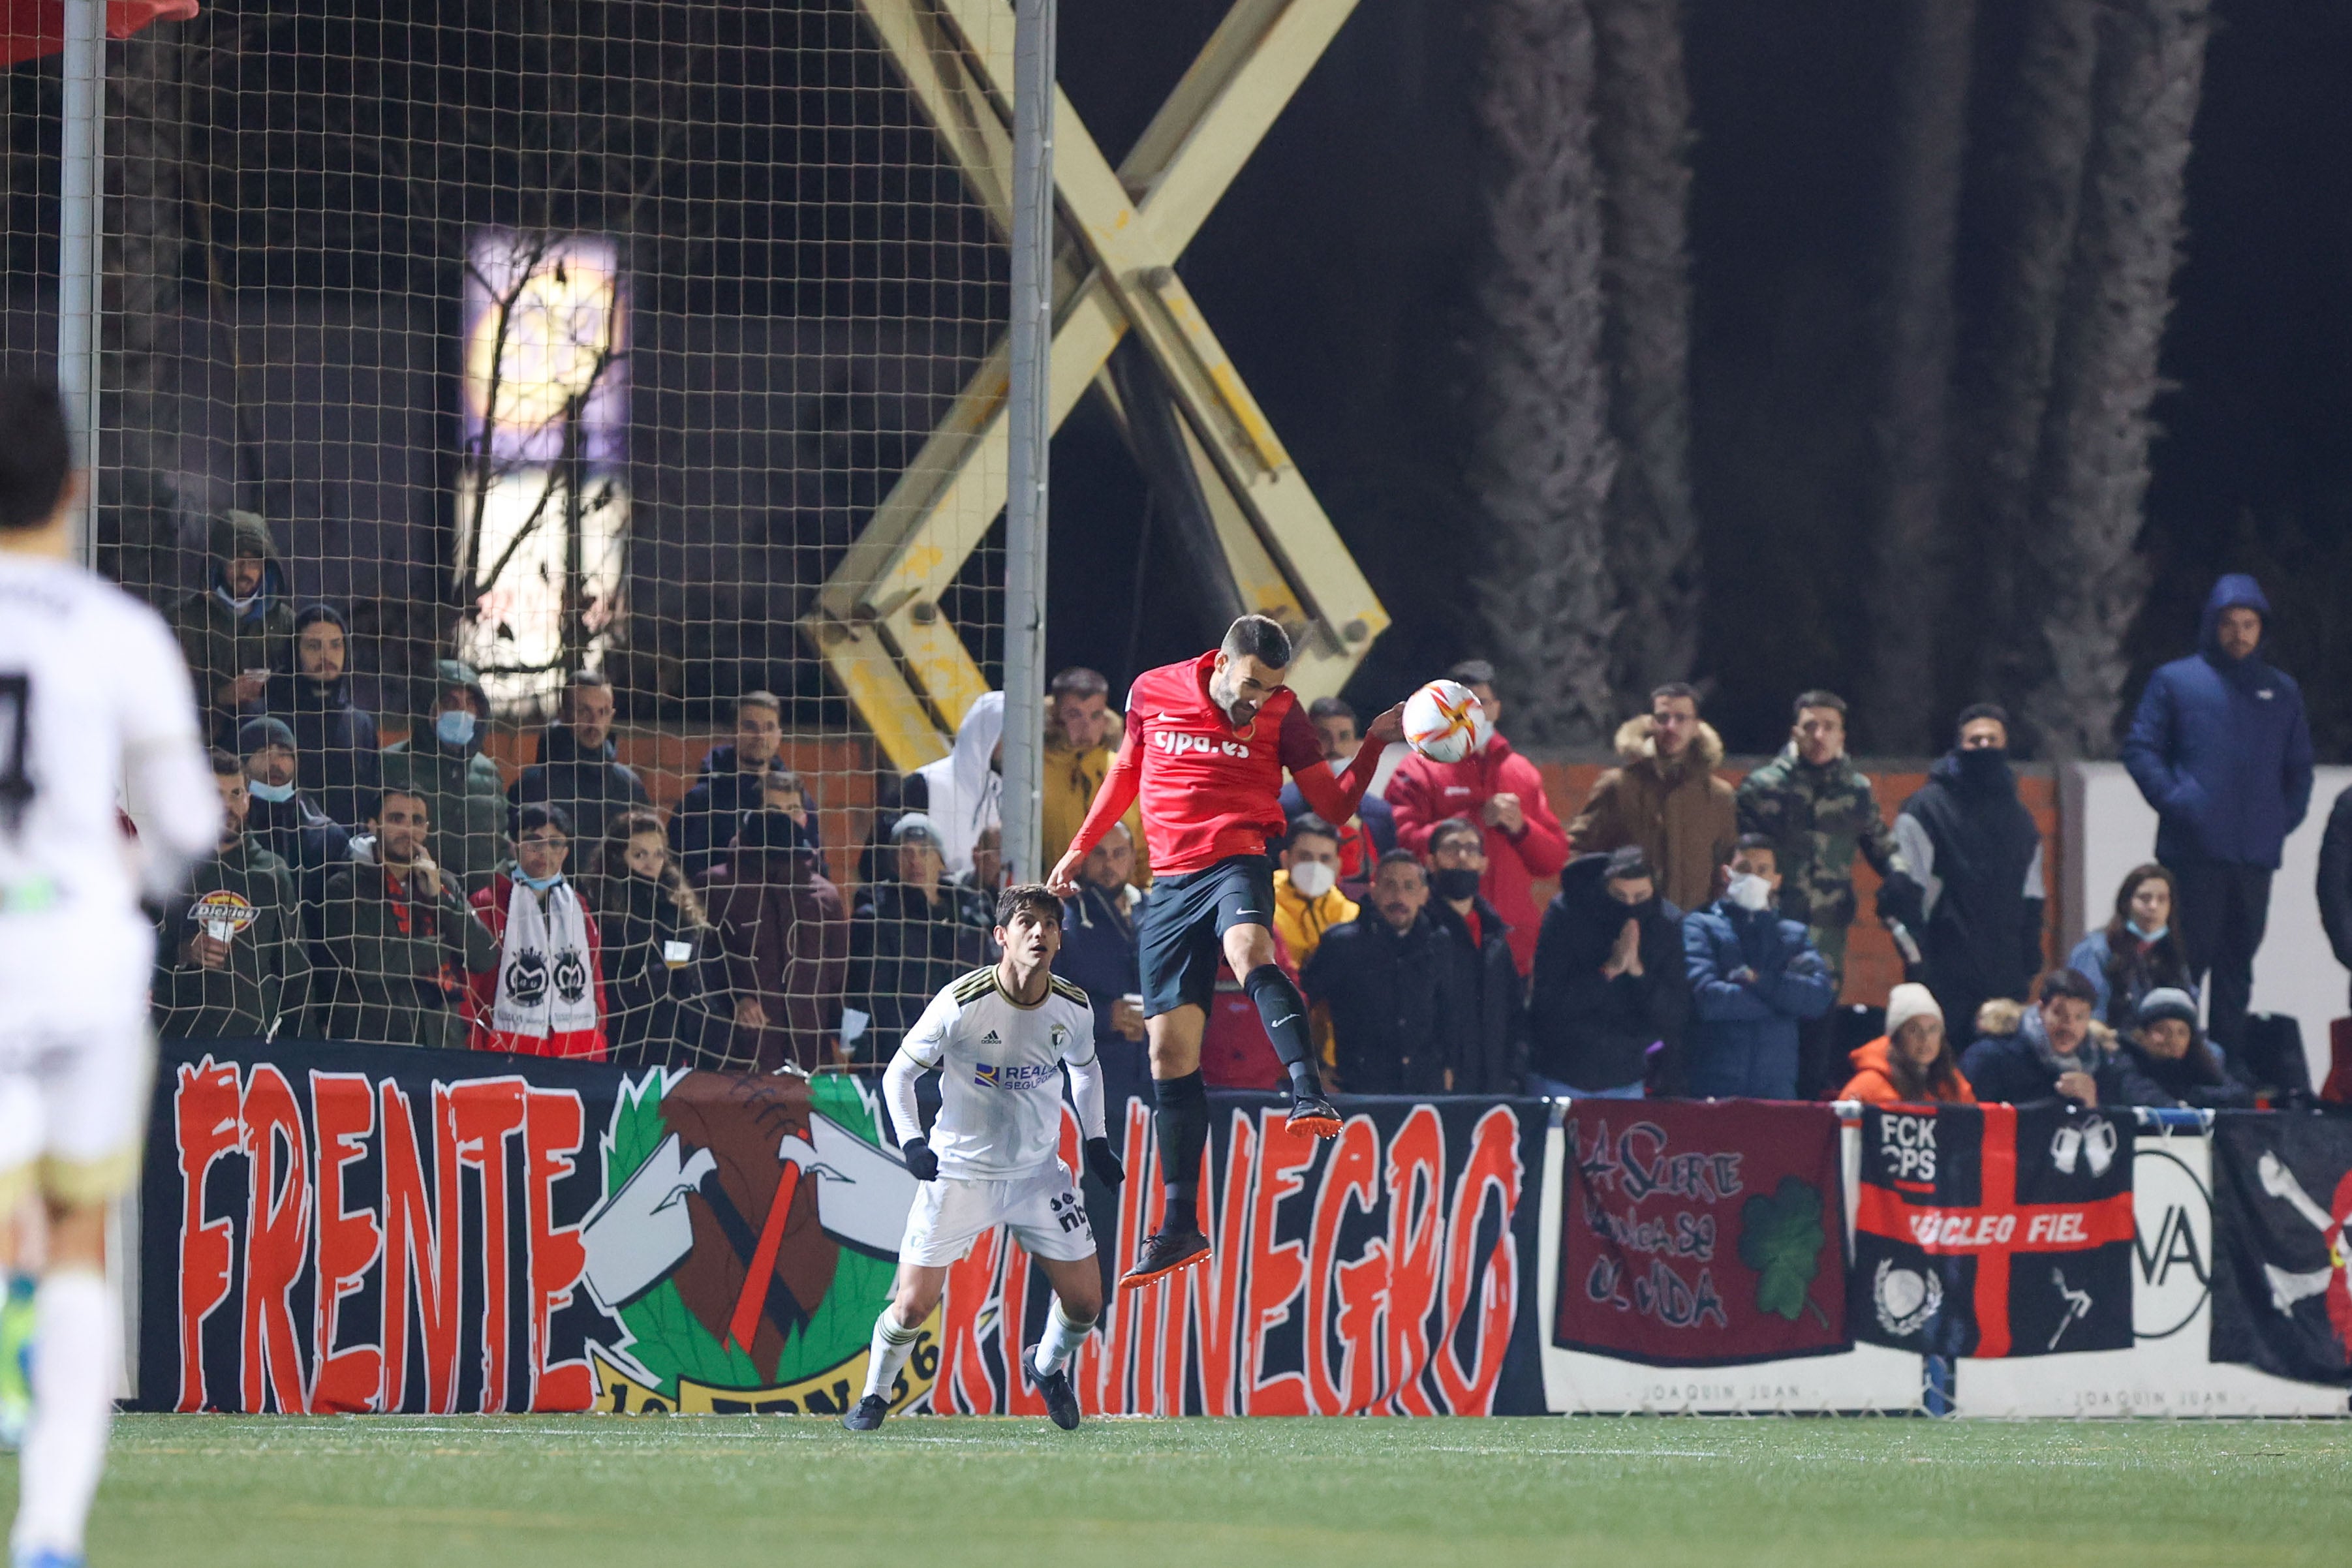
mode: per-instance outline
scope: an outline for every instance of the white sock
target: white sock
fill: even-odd
[[[894,1385],[919,1335],[919,1326],[900,1326],[889,1310],[886,1309],[877,1318],[869,1349],[869,1368],[863,1396],[891,1397]]]
[[[1095,1326],[1095,1319],[1078,1322],[1067,1316],[1059,1297],[1052,1301],[1047,1322],[1035,1351],[1033,1364],[1039,1375],[1051,1375],[1059,1372],[1068,1362],[1077,1347]]]
[[[102,1468],[113,1405],[120,1333],[119,1313],[101,1275],[86,1270],[60,1270],[43,1279],[37,1298],[37,1340],[32,1381],[35,1407],[19,1465],[20,1504],[10,1543],[18,1553],[45,1549],[73,1555],[81,1552],[85,1522]]]

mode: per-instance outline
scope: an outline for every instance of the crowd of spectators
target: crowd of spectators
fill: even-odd
[[[2125,876],[2106,918],[2045,967],[2045,845],[2011,762],[2011,717],[1990,704],[1960,714],[1952,746],[1891,819],[1846,748],[1847,703],[1828,690],[1797,696],[1787,747],[1734,783],[1697,688],[1667,684],[1615,734],[1615,756],[1564,826],[1539,770],[1504,735],[1508,698],[1482,660],[1452,669],[1497,723],[1481,749],[1450,765],[1403,753],[1347,822],[1317,816],[1293,783],[1274,877],[1276,960],[1299,982],[1328,1082],[1342,1092],[2025,1101],[2221,1105],[2307,1084],[2247,1007],[2281,846],[2310,806],[2313,752],[2295,684],[2263,658],[2269,608],[2251,578],[2224,577],[2207,603],[2197,652],[2158,671],[2134,716],[2125,760],[2160,821],[2153,859]],[[322,1037],[771,1071],[885,1061],[932,993],[995,955],[989,910],[1001,883],[1003,693],[982,696],[939,761],[881,782],[864,848],[838,881],[818,834],[814,790],[787,762],[782,702],[752,691],[667,810],[619,753],[614,691],[595,671],[572,674],[526,763],[509,773],[485,749],[492,706],[474,670],[443,660],[425,706],[391,744],[354,695],[349,622],[331,605],[296,606],[262,519],[233,512],[212,527],[210,583],[171,607],[213,735],[225,823],[219,851],[161,916],[155,1009],[166,1035]],[[1143,824],[1131,814],[1087,858],[1066,911],[1061,967],[1089,994],[1112,1079],[1148,1082],[1136,930],[1152,883]],[[1108,769],[1124,728],[1103,674],[1073,667],[1045,692],[1044,860],[1059,858]],[[1223,976],[1202,1056],[1213,1082],[1270,1086],[1280,1069],[1237,979]],[[1906,961],[1884,1008],[1842,1007],[1861,862],[1879,879],[1873,910]],[[2318,888],[2327,936],[2352,967],[2352,790],[2331,812]],[[1307,707],[1328,766],[1343,768],[1358,746],[1355,710],[1328,696]]]

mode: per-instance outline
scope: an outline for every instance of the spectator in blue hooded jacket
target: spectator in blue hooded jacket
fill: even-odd
[[[1780,883],[1774,841],[1762,834],[1739,838],[1719,898],[1684,919],[1682,936],[1691,994],[1691,1020],[1685,1034],[1689,1092],[1697,1097],[1795,1098],[1799,1066],[1799,1021],[1821,1017],[1834,1002],[1838,983],[1801,923],[1780,917],[1775,904]]]
[[[2231,573],[2219,579],[2204,608],[2198,653],[2164,664],[2153,674],[2135,716],[2122,758],[2143,795],[2160,815],[2156,857],[2178,880],[2180,908],[2176,915],[2195,978],[2210,972],[2209,1032],[2222,1045],[2235,1050],[2250,998],[2253,961],[2264,934],[2273,874],[2281,862],[2284,841],[2306,815],[2313,786],[2313,745],[2299,686],[2261,657],[2270,608],[2254,578]]]

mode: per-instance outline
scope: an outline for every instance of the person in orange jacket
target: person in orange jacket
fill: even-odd
[[[1940,1008],[1926,986],[1909,982],[1895,987],[1886,1009],[1887,1034],[1853,1051],[1850,1058],[1855,1071],[1835,1098],[1877,1103],[1976,1103],[1973,1089],[1961,1072],[1947,1033]]]
[[[1514,961],[1523,979],[1530,974],[1542,914],[1531,892],[1535,881],[1558,875],[1570,858],[1570,839],[1549,803],[1538,768],[1515,751],[1497,728],[1485,748],[1458,763],[1443,764],[1412,754],[1402,762],[1383,792],[1394,813],[1398,845],[1425,859],[1433,830],[1449,818],[1463,818],[1483,828],[1486,862],[1479,891],[1505,921]],[[1454,666],[1448,676],[1471,689],[1496,724],[1501,715],[1491,664],[1471,659]]]

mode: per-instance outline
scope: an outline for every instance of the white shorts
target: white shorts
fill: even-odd
[[[11,1207],[35,1180],[50,1198],[71,1205],[92,1205],[121,1197],[133,1186],[141,1165],[155,1056],[146,1020],[140,1019],[34,1036],[14,1031],[0,1040],[0,1208]]]
[[[1086,1207],[1066,1166],[1057,1162],[1049,1169],[1020,1179],[985,1179],[946,1176],[919,1184],[899,1253],[901,1262],[940,1268],[963,1260],[982,1233],[1003,1225],[1033,1257],[1057,1261],[1077,1261],[1094,1257],[1097,1249]]]

